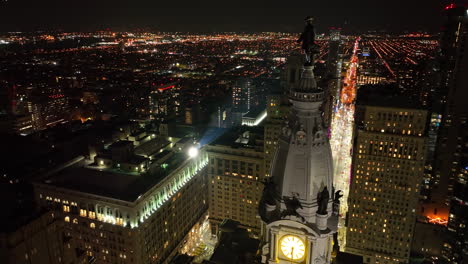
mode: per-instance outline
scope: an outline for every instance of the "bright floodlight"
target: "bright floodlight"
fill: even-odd
[[[188,151],[188,154],[190,158],[193,158],[197,156],[199,152],[198,148],[194,147],[190,147]]]

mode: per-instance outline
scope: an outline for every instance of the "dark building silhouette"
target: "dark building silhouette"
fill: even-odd
[[[245,229],[241,228],[239,222],[227,219],[220,224],[218,235],[219,239],[213,254],[209,261],[203,262],[207,264],[251,264],[260,263],[257,254],[258,249],[260,244],[259,240],[250,237],[248,232]]]
[[[468,96],[468,56],[466,52],[468,48],[468,20],[467,7],[450,4],[445,9],[447,17],[441,41],[441,81],[440,94],[438,98],[443,106],[441,127],[439,131],[434,169],[436,183],[432,195],[433,202],[437,205],[432,213],[448,219],[448,229],[453,232],[454,240],[450,242],[450,247],[447,248],[447,257],[452,261],[459,263],[466,263],[468,253],[468,168],[468,108],[465,101]]]
[[[323,106],[325,126],[330,127],[331,123],[333,109],[334,103],[339,95],[341,84],[342,57],[341,54],[341,28],[331,28],[330,33],[328,45],[328,54],[327,61],[326,78],[328,81],[326,93],[325,92],[326,99]]]

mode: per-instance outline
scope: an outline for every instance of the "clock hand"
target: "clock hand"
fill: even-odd
[[[291,249],[291,259],[290,257],[291,262],[291,264],[294,257],[294,246],[292,246]]]

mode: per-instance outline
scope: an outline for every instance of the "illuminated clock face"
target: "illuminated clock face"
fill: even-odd
[[[300,237],[289,235],[282,237],[280,244],[282,253],[289,259],[292,260],[298,260],[302,259],[305,253],[305,247],[304,242],[299,238]]]

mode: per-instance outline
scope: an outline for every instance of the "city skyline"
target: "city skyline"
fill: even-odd
[[[3,152],[0,161],[0,204],[4,213],[0,219],[0,263],[11,264],[467,264],[468,257],[468,113],[465,102],[468,95],[468,6],[461,1],[443,1],[425,5],[419,0],[407,3],[399,0],[388,3],[334,1],[322,2],[270,3],[265,8],[253,3],[199,3],[179,2],[177,8],[171,3],[87,1],[72,3],[53,0],[37,3],[27,0],[0,0],[0,29],[14,25],[17,30],[0,33],[0,145]],[[412,31],[422,26],[433,31]]]

